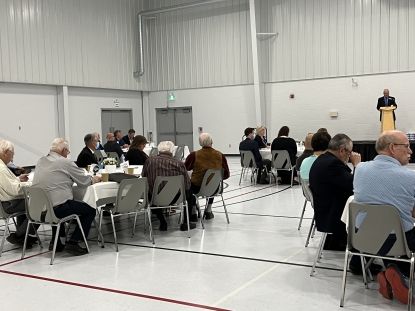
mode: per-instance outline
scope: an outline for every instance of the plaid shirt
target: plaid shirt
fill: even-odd
[[[184,163],[174,158],[168,154],[162,153],[157,156],[153,156],[148,158],[145,163],[142,172],[142,176],[148,178],[149,190],[151,193],[154,186],[154,183],[157,176],[172,176],[183,175],[184,177],[185,186],[186,190],[189,190],[191,185],[189,177]]]

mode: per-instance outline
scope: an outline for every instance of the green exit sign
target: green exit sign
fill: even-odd
[[[175,93],[173,92],[168,92],[168,101],[170,102],[174,102],[176,99]]]

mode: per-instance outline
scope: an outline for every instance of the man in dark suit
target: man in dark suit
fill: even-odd
[[[84,142],[86,146],[84,147],[78,156],[76,163],[78,167],[85,168],[89,165],[94,164],[98,164],[97,158],[96,157],[94,153],[98,141],[96,135],[92,134],[86,134],[84,138]]]
[[[123,140],[124,144],[131,145],[132,142],[135,136],[135,130],[133,129],[129,129],[128,134],[122,137],[122,142]]]
[[[324,249],[339,250],[345,250],[347,242],[347,237],[345,225],[340,219],[346,202],[349,196],[353,195],[353,173],[347,164],[350,160],[354,167],[361,161],[360,154],[351,151],[353,146],[351,139],[346,134],[337,134],[330,140],[327,152],[321,155],[316,159],[311,168],[309,177],[310,187],[313,197],[315,220],[318,231],[332,233],[327,237]]]
[[[245,129],[244,133],[247,138],[241,142],[239,146],[239,151],[250,151],[253,153],[256,164],[258,168],[257,181],[258,184],[266,184],[270,182],[266,180],[267,175],[263,175],[262,169],[265,165],[269,171],[271,168],[271,160],[263,160],[261,155],[259,149],[258,143],[254,140],[255,136],[254,129],[249,127]]]
[[[384,95],[384,96],[379,98],[377,104],[377,109],[379,112],[381,107],[393,106],[397,107],[397,105],[394,97],[389,96],[389,89],[384,89],[383,93]],[[395,113],[393,112],[394,121],[396,120]],[[380,121],[381,119],[381,112],[380,114]]]
[[[109,132],[106,137],[108,143],[104,144],[104,150],[106,153],[111,152],[116,152],[118,155],[120,159],[123,154],[123,152],[120,145],[117,142],[113,133]]]

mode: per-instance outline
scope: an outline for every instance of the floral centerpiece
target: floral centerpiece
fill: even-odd
[[[114,173],[116,170],[117,160],[113,158],[107,158],[103,160],[103,164],[105,165],[105,170],[109,173]]]

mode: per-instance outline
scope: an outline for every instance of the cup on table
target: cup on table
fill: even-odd
[[[101,173],[102,181],[103,182],[108,182],[109,180],[109,173],[107,172],[103,172]]]
[[[134,167],[128,167],[128,174],[133,175],[134,173]]]

